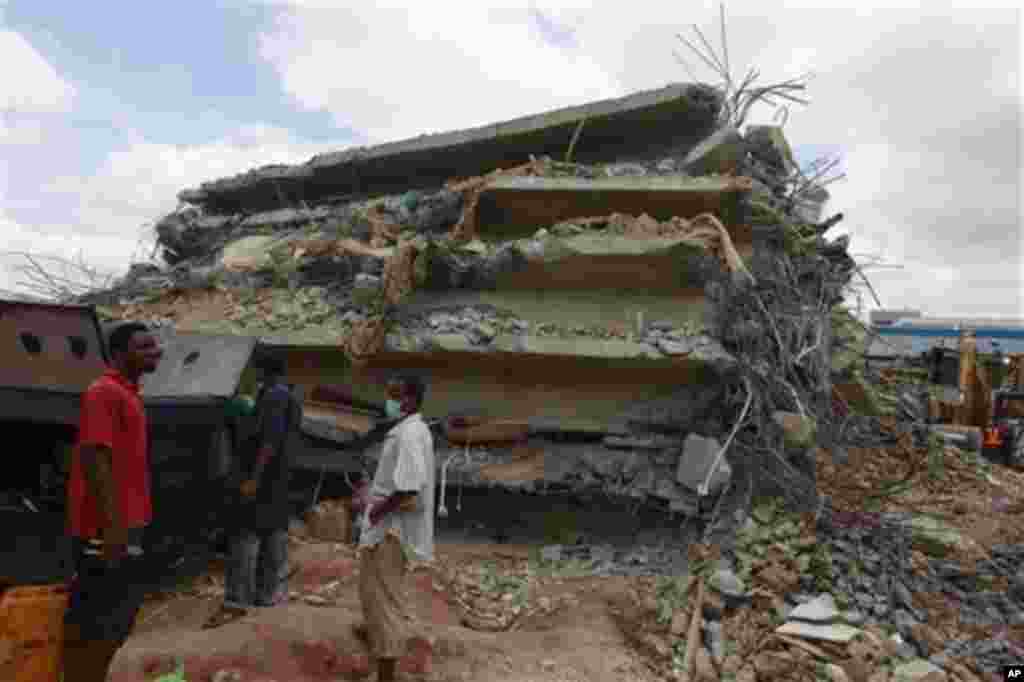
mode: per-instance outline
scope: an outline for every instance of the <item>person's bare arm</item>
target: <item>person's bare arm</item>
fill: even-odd
[[[108,559],[115,560],[123,555],[126,542],[125,537],[126,530],[120,516],[116,487],[113,474],[112,451],[105,446],[93,445],[83,445],[78,449],[85,481],[91,494],[97,502],[101,518],[104,544]]]

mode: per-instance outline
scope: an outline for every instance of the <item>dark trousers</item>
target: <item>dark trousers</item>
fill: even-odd
[[[76,540],[74,551],[75,577],[72,581],[65,619],[66,626],[82,640],[89,641],[124,642],[129,635],[152,582],[144,558],[140,556],[125,555],[114,568],[107,566],[102,556],[89,543]]]
[[[235,532],[230,542],[230,550],[225,575],[225,606],[243,608],[272,605],[279,594],[287,589],[286,580],[288,544],[288,533],[286,529],[268,530],[254,530],[244,529]]]

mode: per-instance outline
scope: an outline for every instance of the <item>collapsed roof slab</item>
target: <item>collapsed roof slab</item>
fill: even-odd
[[[211,213],[255,212],[350,194],[376,195],[441,186],[447,179],[480,176],[493,170],[528,163],[530,155],[563,158],[578,127],[583,123],[572,160],[582,163],[652,159],[684,154],[712,131],[721,100],[717,91],[706,85],[673,84],[657,89],[460,131],[426,135],[367,148],[357,148],[321,155],[300,166],[268,166],[233,177],[213,181],[179,193],[180,201],[198,204]]]
[[[742,243],[753,241],[749,228],[736,228],[747,223],[744,199],[752,189],[751,180],[741,177],[632,177],[588,179],[508,176],[494,178],[481,194],[476,213],[476,234],[505,239],[526,236],[561,222],[616,213],[637,216],[645,214],[659,220],[668,220],[674,217],[692,218],[706,211],[716,215],[730,231],[734,241]]]

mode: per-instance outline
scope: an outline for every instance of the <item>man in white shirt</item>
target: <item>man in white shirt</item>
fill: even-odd
[[[432,435],[420,412],[426,386],[420,377],[404,376],[389,384],[388,417],[400,419],[389,432],[383,447],[370,493],[370,502],[363,514],[360,544],[360,594],[365,620],[364,632],[372,654],[378,661],[378,682],[393,682],[399,657],[405,653],[409,639],[416,634],[405,591],[407,574],[420,565],[432,561],[434,553],[434,505],[436,470]]]

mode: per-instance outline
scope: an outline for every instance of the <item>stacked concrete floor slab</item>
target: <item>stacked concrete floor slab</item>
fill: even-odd
[[[114,289],[90,297],[109,317],[153,320],[182,331],[253,336],[287,351],[289,376],[314,396],[317,384],[346,385],[357,400],[382,401],[379,379],[395,371],[416,371],[429,376],[428,418],[465,418],[438,431],[439,461],[458,455],[448,466],[449,479],[473,486],[497,485],[531,492],[594,491],[690,517],[707,514],[729,477],[728,461],[712,478],[708,497],[696,493],[728,427],[719,402],[733,358],[704,328],[709,315],[704,286],[724,269],[757,259],[764,225],[754,228],[750,201],[775,202],[794,161],[780,129],[763,126],[736,131],[718,124],[720,94],[707,86],[671,85],[666,88],[478,128],[319,156],[298,167],[270,166],[180,192],[182,207],[157,225],[168,267],[138,266]],[[341,439],[370,425],[367,415],[352,405],[310,403],[307,414]],[[308,467],[349,468],[352,457],[312,447],[303,460]],[[820,206],[801,206],[809,221],[820,221]],[[708,213],[728,232],[709,238],[715,229]],[[353,344],[353,333],[369,337],[367,343]]]

